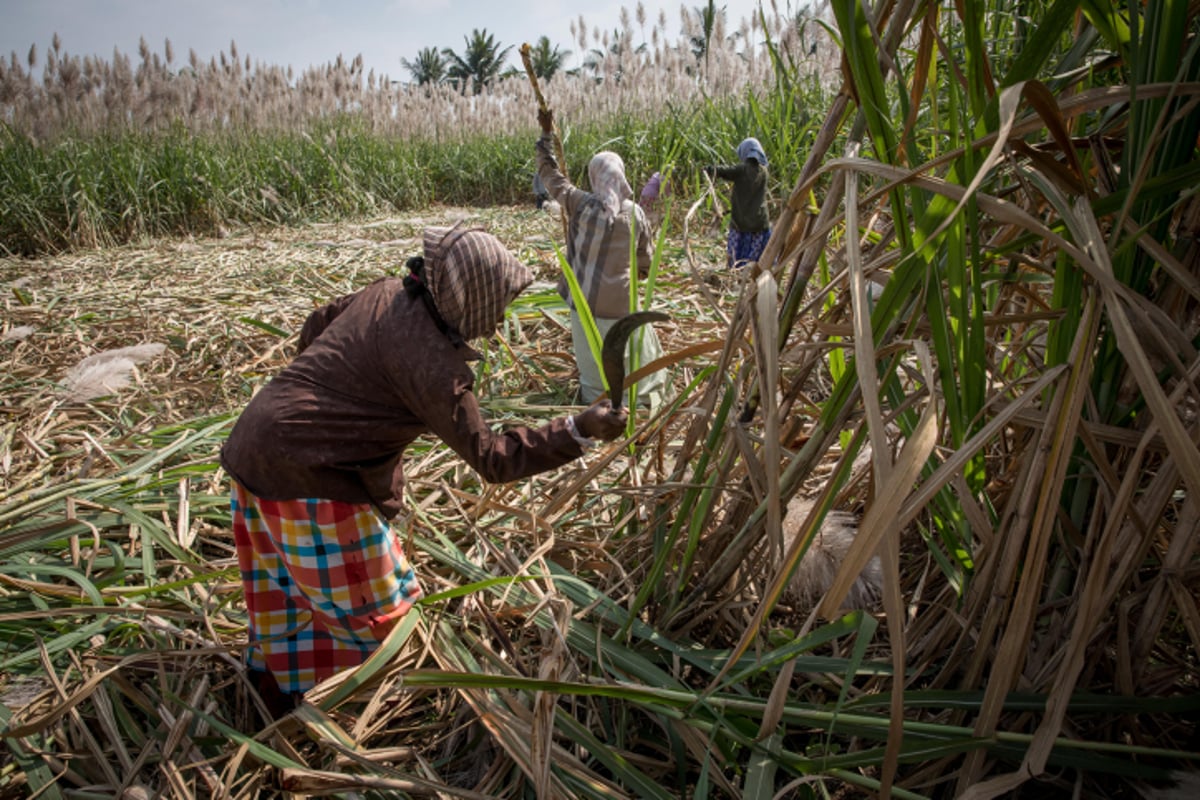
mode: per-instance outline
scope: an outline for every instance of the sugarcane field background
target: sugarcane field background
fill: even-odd
[[[422,438],[407,452],[407,513],[395,522],[427,594],[368,662],[312,689],[295,713],[273,722],[244,676],[247,624],[218,450],[247,400],[288,363],[308,312],[403,266],[427,226],[469,219],[492,232],[538,275],[483,350],[474,389],[495,425],[537,424],[578,410],[568,311],[555,290],[565,248],[558,210],[534,207],[532,181],[537,102],[524,70],[437,79],[402,81],[367,73],[354,57],[298,72],[255,62],[235,47],[208,63],[145,44],[138,55],[78,59],[56,38],[0,60],[0,797],[917,798],[1163,798],[1200,796],[1200,425],[1200,152],[1200,5],[1184,2],[866,0],[783,10],[773,3],[739,25],[714,5],[681,8],[682,35],[637,8],[579,25],[584,67],[540,73],[575,184],[598,149],[619,152],[635,190],[658,170],[668,186],[654,215],[655,263],[636,304],[670,313],[659,329],[672,391],[665,408],[634,412],[627,435],[560,469],[508,485],[486,485],[443,444]],[[727,187],[704,176],[752,135],[770,155],[771,240],[757,265],[726,269]]]

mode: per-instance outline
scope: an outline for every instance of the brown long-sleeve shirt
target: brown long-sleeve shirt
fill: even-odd
[[[520,427],[496,434],[483,416],[472,390],[474,376],[466,360],[470,351],[456,347],[440,332],[421,299],[407,296],[399,278],[383,278],[314,312],[303,326],[298,357],[254,396],[240,417],[221,452],[221,464],[252,493],[269,500],[316,498],[374,504],[387,519],[399,513],[405,480],[402,461],[405,448],[421,434],[434,433],[489,482],[509,482],[560,466],[583,454],[562,417],[536,429]]]

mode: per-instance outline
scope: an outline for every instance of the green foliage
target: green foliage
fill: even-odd
[[[573,306],[581,321],[588,347],[594,361],[598,365],[602,364],[602,347],[603,341],[593,314],[572,267],[567,260],[565,255],[558,249],[556,244],[555,250],[562,273],[567,283]],[[612,387],[607,386],[607,376],[602,368],[600,374],[605,390],[611,393]]]
[[[71,248],[115,244],[164,235],[208,235],[230,225],[299,224],[417,208],[432,203],[471,206],[527,203],[535,134],[531,127],[528,138],[501,136],[405,141],[375,133],[360,116],[344,113],[298,131],[244,129],[205,134],[191,133],[178,126],[159,134],[122,133],[38,143],[8,127],[0,127],[0,203],[7,211],[0,218],[0,250],[25,255]],[[585,185],[587,155],[606,148],[622,155],[634,187],[670,164],[675,194],[699,192],[699,167],[729,159],[738,141],[747,136],[758,136],[773,158],[771,195],[778,197],[796,176],[795,161],[811,138],[811,120],[803,109],[822,102],[819,88],[811,83],[797,93],[791,84],[785,84],[762,100],[749,93],[738,101],[711,101],[697,108],[668,107],[655,120],[619,117],[594,126],[574,127],[565,121],[568,152],[580,155],[566,166],[574,183]]]
[[[409,72],[412,78],[418,85],[437,84],[442,82],[447,76],[448,68],[447,59],[443,52],[434,47],[421,48],[414,60],[401,59],[401,63]]]
[[[474,29],[470,37],[464,36],[465,47],[461,55],[448,48],[444,48],[443,52],[448,62],[446,77],[464,91],[469,83],[475,95],[481,93],[484,87],[499,76],[508,53],[512,49],[512,45],[502,47],[495,37],[486,30]]]
[[[563,50],[557,45],[552,45],[548,37],[543,35],[537,41],[530,49],[530,62],[537,77],[541,80],[549,80],[562,69],[567,59],[571,54],[571,50]]]
[[[715,0],[710,0],[705,6],[693,7],[690,12],[694,17],[699,28],[698,32],[688,39],[693,52],[698,60],[702,60],[707,56],[719,17],[725,17],[725,11],[723,5],[719,10],[716,6]]]

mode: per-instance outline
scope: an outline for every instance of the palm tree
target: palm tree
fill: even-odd
[[[530,50],[530,58],[533,69],[538,78],[542,80],[548,80],[562,68],[567,57],[571,55],[571,50],[562,51],[556,44],[552,47],[549,38],[543,35]]]
[[[446,59],[436,47],[426,47],[419,51],[415,60],[411,61],[401,57],[401,63],[409,72],[415,82],[419,85],[431,85],[440,83],[447,77],[447,66]]]
[[[633,46],[629,34],[617,28],[610,38],[607,34],[604,39],[604,47],[591,49],[584,61],[584,68],[592,72],[599,81],[607,71],[614,80],[620,81],[627,66],[626,61],[629,56],[646,52],[646,44]]]
[[[700,32],[695,35],[691,36],[689,40],[694,54],[697,60],[706,60],[713,35],[717,25],[718,17],[723,18],[725,14],[725,7],[716,8],[714,0],[709,0],[706,7],[694,7],[693,11],[700,26]]]
[[[482,91],[483,86],[495,79],[500,73],[505,59],[512,46],[502,48],[492,35],[485,30],[475,29],[470,37],[464,37],[466,47],[462,55],[456,54],[449,48],[444,48],[443,53],[449,62],[447,75],[462,89],[469,80],[474,87],[474,92],[478,94]]]

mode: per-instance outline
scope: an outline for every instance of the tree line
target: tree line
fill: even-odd
[[[513,46],[503,46],[485,29],[474,29],[470,36],[464,36],[465,46],[461,54],[450,48],[428,47],[421,49],[413,60],[402,58],[401,62],[415,84],[426,86],[451,84],[464,91],[469,85],[476,94],[495,80],[521,74],[521,70],[514,67],[505,68],[504,63]],[[531,48],[530,54],[533,71],[541,81],[547,80],[561,72],[574,73],[579,70],[565,69],[566,61],[574,52],[552,44],[547,36],[541,36]],[[598,49],[591,51],[584,61],[584,68],[597,72],[607,52],[619,56],[630,50],[637,51],[644,50],[644,44],[636,48],[629,48],[619,29],[614,35],[606,51]]]
[[[469,85],[476,94],[497,78],[510,77],[521,72],[515,67],[504,68],[504,63],[513,45],[503,46],[485,29],[473,29],[471,36],[464,36],[464,48],[460,54],[449,47],[439,48],[433,46],[422,48],[412,60],[401,57],[400,61],[416,85],[430,86],[449,83],[463,90]],[[603,48],[590,49],[584,61],[584,68],[598,72],[603,61],[609,56],[620,56],[644,51],[647,44],[633,45],[627,10],[622,9],[622,26],[603,38]],[[695,29],[686,37],[694,56],[702,60],[707,53],[712,38],[726,17],[724,7],[718,8],[712,0],[705,5],[691,10]],[[542,35],[530,49],[531,67],[540,80],[547,80],[562,71],[572,52],[551,43],[549,37]],[[637,19],[644,29],[644,9],[639,5]],[[581,20],[581,43],[586,39],[586,29]],[[659,26],[666,26],[664,17]],[[573,73],[579,70],[564,70]]]

